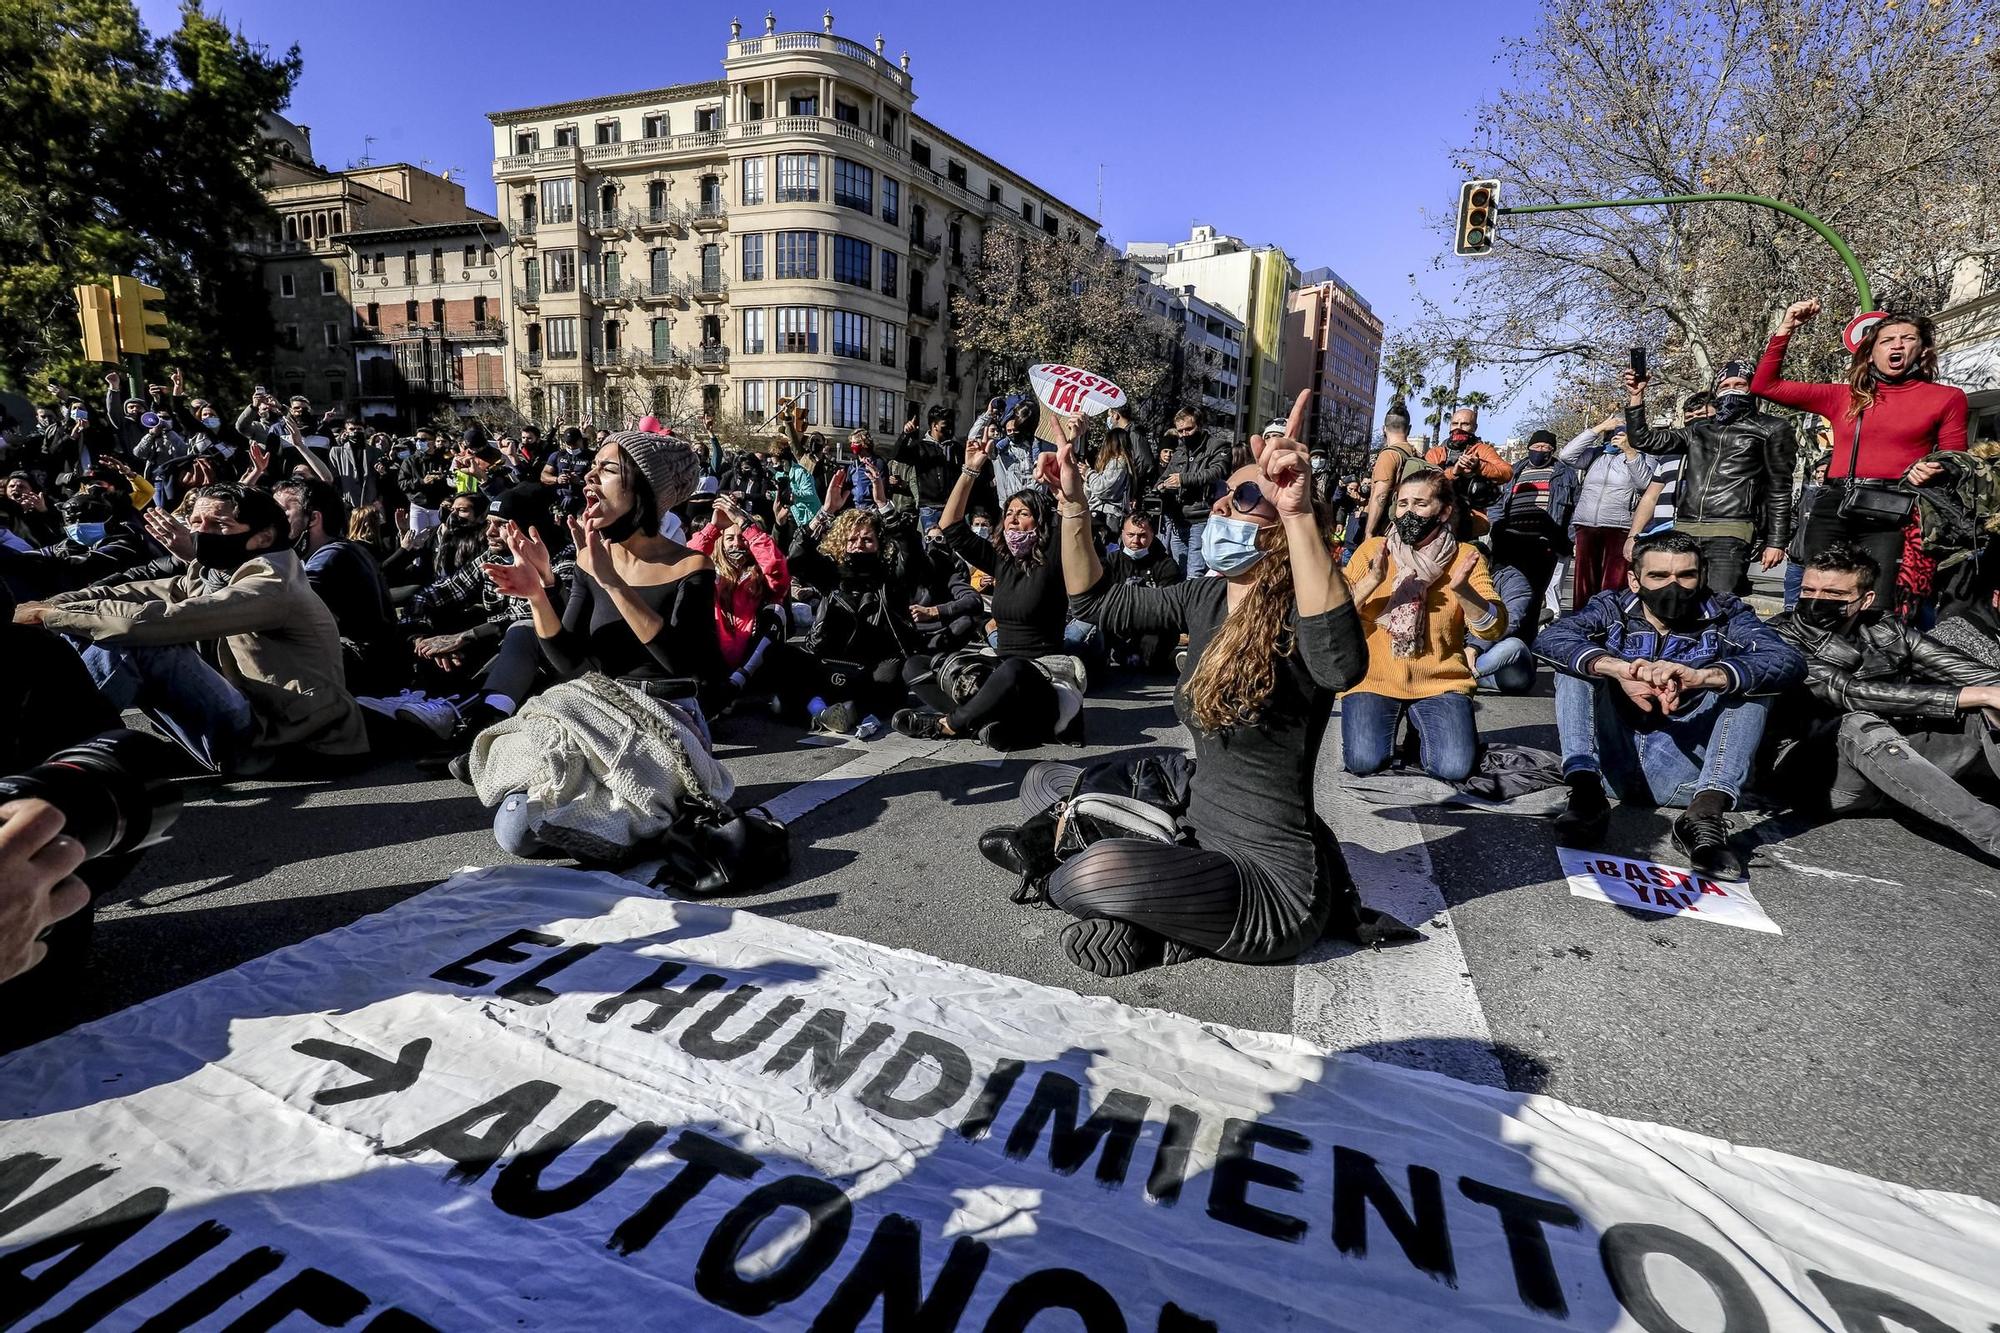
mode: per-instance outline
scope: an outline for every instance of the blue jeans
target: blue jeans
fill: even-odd
[[[1489,688],[1506,695],[1524,695],[1532,689],[1535,676],[1535,662],[1526,641],[1510,635],[1480,652],[1472,666],[1482,688]]]
[[[1417,700],[1402,700],[1357,690],[1340,697],[1342,760],[1348,773],[1367,776],[1386,767],[1393,753],[1397,725],[1407,710],[1418,737],[1420,762],[1425,772],[1444,782],[1457,783],[1466,779],[1476,763],[1478,740],[1471,697],[1455,691]]]
[[[942,506],[936,505],[919,505],[920,533],[928,532],[932,527],[937,525],[942,513]]]
[[[1602,677],[1590,681],[1559,672],[1556,677],[1556,714],[1565,774],[1596,771],[1619,799],[1645,801],[1661,806],[1685,806],[1699,790],[1718,791],[1738,803],[1755,759],[1769,709],[1768,698],[1729,698],[1710,691],[1681,712],[1653,722],[1649,730],[1635,730],[1634,720],[1641,716],[1616,683]]]
[[[1182,567],[1185,577],[1191,579],[1206,576],[1207,567],[1201,552],[1202,537],[1206,527],[1206,519],[1189,523],[1169,513],[1163,513],[1161,534],[1171,554]]]
[[[1092,668],[1101,667],[1106,659],[1106,643],[1103,633],[1096,625],[1077,619],[1067,621],[1064,632],[1064,645],[1067,652],[1081,659]]]
[[[1804,562],[1797,560],[1788,560],[1784,580],[1783,606],[1786,611],[1794,609],[1799,598],[1804,570]]]
[[[225,770],[250,741],[255,724],[246,698],[187,644],[152,647],[119,646],[91,643],[81,649],[82,659],[106,700],[116,709],[140,708],[207,767]]]

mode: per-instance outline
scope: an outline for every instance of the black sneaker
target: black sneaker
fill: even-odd
[[[1602,842],[1608,828],[1610,809],[1600,778],[1591,773],[1579,772],[1566,780],[1569,787],[1567,808],[1553,819],[1553,829],[1558,842],[1580,850],[1596,850]]]
[[[929,710],[904,709],[898,711],[892,719],[892,726],[899,734],[916,739],[949,739],[949,734],[943,728],[945,718],[943,714]]]
[[[1727,817],[1717,814],[1683,814],[1673,823],[1672,842],[1687,858],[1691,869],[1718,879],[1741,881],[1747,877],[1744,858],[1729,844],[1730,828]]]
[[[1166,940],[1151,931],[1114,918],[1092,918],[1074,921],[1063,929],[1059,938],[1065,956],[1074,964],[1100,977],[1116,977],[1162,965],[1166,960]]]

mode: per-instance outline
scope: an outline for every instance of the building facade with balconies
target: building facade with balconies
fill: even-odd
[[[460,221],[344,232],[335,238],[346,247],[351,298],[350,323],[358,412],[365,422],[409,428],[428,423],[442,411],[462,415],[508,400],[504,280],[507,240],[496,218],[476,214]]]
[[[354,231],[465,219],[472,214],[465,203],[462,185],[409,164],[363,167],[335,173],[299,157],[299,145],[310,145],[304,130],[294,128],[290,152],[270,156],[260,185],[277,216],[270,234],[243,241],[242,248],[257,256],[278,336],[266,361],[265,386],[279,395],[304,394],[316,407],[355,411],[356,359],[353,297],[345,235]]]
[[[515,404],[538,422],[625,424],[646,413],[686,426],[704,411],[756,424],[793,399],[822,430],[897,430],[910,404],[968,409],[991,387],[949,342],[950,298],[966,281],[988,227],[1011,226],[1088,237],[1096,221],[916,115],[909,61],[834,35],[830,14],[822,31],[780,33],[768,16],[763,36],[745,38],[734,24],[719,80],[494,113],[496,187],[511,240],[504,293]]]

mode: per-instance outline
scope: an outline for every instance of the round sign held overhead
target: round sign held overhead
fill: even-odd
[[[1124,391],[1107,379],[1078,368],[1058,364],[1038,363],[1029,367],[1028,373],[1031,385],[1039,401],[1050,411],[1067,415],[1097,416],[1113,409],[1123,408],[1127,400]]]

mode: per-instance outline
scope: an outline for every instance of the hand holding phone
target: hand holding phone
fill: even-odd
[[[1630,351],[1630,366],[1635,378],[1642,382],[1648,379],[1647,368],[1647,355],[1645,347],[1632,347]]]

